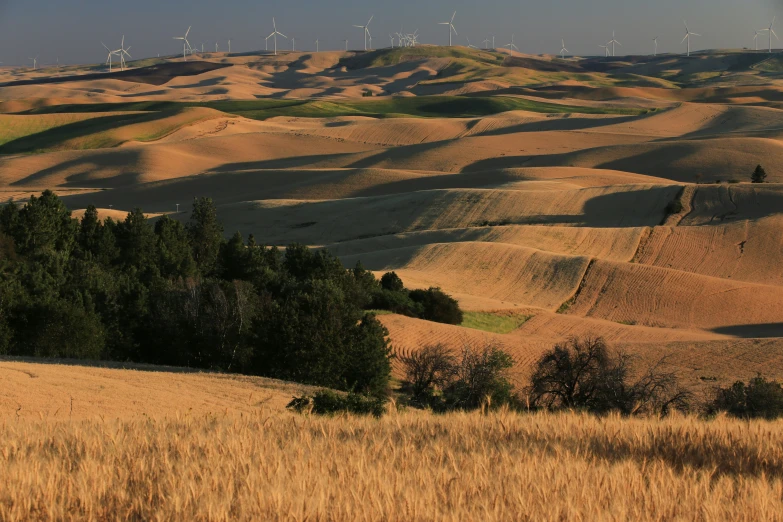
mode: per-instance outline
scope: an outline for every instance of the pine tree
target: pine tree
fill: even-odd
[[[764,169],[761,165],[757,165],[751,177],[752,183],[764,183],[767,175]]]
[[[190,220],[186,228],[189,236],[193,254],[193,258],[202,274],[208,276],[216,267],[221,245],[223,241],[223,228],[217,218],[216,208],[211,198],[195,198]]]

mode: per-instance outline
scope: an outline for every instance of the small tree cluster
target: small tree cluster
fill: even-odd
[[[508,379],[507,372],[513,365],[513,358],[495,345],[478,346],[467,342],[457,357],[442,345],[429,345],[408,356],[400,357],[406,372],[405,388],[410,396],[411,405],[431,408],[435,411],[466,410],[478,409],[486,405],[495,407],[514,402],[513,386]]]
[[[382,276],[379,288],[374,293],[370,307],[374,309],[388,310],[403,315],[448,324],[461,324],[463,320],[463,314],[457,301],[438,288],[432,287],[426,290],[420,289],[410,291],[405,288],[402,281],[395,272],[388,272]]]
[[[783,387],[780,383],[766,379],[759,375],[746,383],[738,381],[729,387],[716,387],[711,398],[706,407],[706,413],[712,415],[722,411],[732,416],[742,418],[757,418],[772,419],[783,417]]]
[[[615,411],[624,415],[645,414],[665,414],[671,410],[686,411],[689,407],[690,393],[679,386],[675,375],[662,370],[663,361],[643,371],[639,377],[633,378],[635,373],[630,356],[621,352],[611,354],[602,338],[572,338],[565,343],[559,344],[543,355],[536,364],[528,392],[531,407],[549,410],[574,409],[603,414]]]

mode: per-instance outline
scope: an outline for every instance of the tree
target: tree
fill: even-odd
[[[157,257],[156,246],[157,241],[153,230],[141,209],[135,208],[117,228],[118,243],[121,253],[120,259],[125,266],[141,269],[148,269],[156,266]]]
[[[430,288],[426,290],[412,290],[409,295],[411,300],[419,304],[422,308],[420,317],[423,319],[442,323],[458,325],[462,323],[463,319],[463,314],[457,301],[437,288]]]
[[[11,230],[6,231],[14,238],[17,251],[21,254],[39,256],[57,253],[68,257],[75,242],[77,222],[71,218],[71,213],[53,192],[47,190],[39,197],[31,196],[27,204],[14,217],[15,211],[8,211],[8,215],[3,218],[10,222]]]
[[[761,165],[757,165],[757,166],[751,176],[752,183],[764,183],[767,177],[767,174],[764,169]]]
[[[77,239],[80,252],[83,258],[89,256],[104,265],[108,265],[114,262],[117,258],[119,254],[114,233],[116,227],[114,221],[109,218],[106,222],[100,221],[96,207],[90,204],[87,208],[80,223]]]
[[[400,292],[404,290],[404,285],[402,280],[394,271],[383,274],[381,278],[380,283],[381,287],[385,290],[396,292]]]
[[[630,377],[634,372],[631,364],[633,358],[621,352],[611,354],[602,338],[590,337],[580,338],[574,337],[542,355],[536,364],[528,391],[531,406],[548,410],[563,409],[580,409],[599,414],[614,411],[627,415],[646,413],[663,415],[672,409],[688,410],[691,394],[680,387],[674,374],[662,371],[665,360],[660,361],[643,372],[639,379],[631,381]]]
[[[215,270],[223,238],[223,228],[217,218],[216,208],[211,198],[195,198],[191,218],[186,227],[190,241],[193,259],[203,275],[209,275]]]
[[[400,357],[401,362],[405,370],[408,391],[414,404],[423,407],[432,404],[435,391],[443,389],[448,382],[452,375],[456,360],[449,350],[441,344],[425,346],[409,355]]]
[[[779,383],[764,378],[759,375],[746,383],[737,380],[732,386],[725,388],[718,387],[714,390],[712,399],[706,406],[707,414],[713,414],[723,411],[734,417],[747,418],[764,418],[770,420],[783,416],[783,386]]]
[[[463,347],[461,356],[453,369],[451,378],[443,390],[443,398],[448,409],[462,409],[466,410],[481,408],[487,400],[489,405],[497,407],[514,401],[513,387],[508,379],[507,372],[514,364],[513,358],[498,347],[490,344],[481,347],[467,343]]]
[[[181,222],[164,215],[155,224],[155,235],[157,239],[157,265],[162,276],[166,278],[183,278],[192,277],[197,271],[195,262],[193,259],[187,232]]]

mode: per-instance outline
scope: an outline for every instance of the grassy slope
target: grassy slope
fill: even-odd
[[[495,333],[504,334],[510,333],[518,328],[528,320],[530,316],[510,315],[500,315],[483,312],[464,312],[464,318],[461,326]]]

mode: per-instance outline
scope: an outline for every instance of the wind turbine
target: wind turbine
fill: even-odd
[[[184,61],[187,61],[187,51],[192,49],[187,38],[188,35],[191,29],[190,25],[184,36],[182,37],[173,37],[173,39],[178,40],[182,40],[183,42],[183,57]]]
[[[295,43],[296,39],[295,37],[291,37],[292,45],[292,52],[295,52]]]
[[[511,50],[517,50],[518,52],[518,48],[514,43],[514,34],[512,34],[511,41],[511,43],[505,45],[504,47],[508,47]],[[493,44],[494,46],[494,41]]]
[[[394,47],[394,36],[395,35],[389,34],[391,46],[392,50]]]
[[[774,31],[773,27],[776,17],[773,17],[773,19],[768,28],[759,30],[762,32],[766,31],[767,33],[768,31],[769,41],[769,53],[771,53],[772,47],[772,36],[774,35],[777,40],[778,38],[777,34]]]
[[[369,35],[370,39],[370,43],[371,41],[371,36],[368,28],[374,16],[372,14],[366,25],[355,25],[352,27],[361,28],[363,29],[364,37],[364,50],[367,51],[367,38]]]
[[[449,27],[449,46],[452,46],[452,30],[455,36],[456,34],[457,36],[457,32],[453,24],[454,19],[456,15],[456,11],[455,11],[450,21],[448,22],[442,22],[437,24],[440,25],[448,25]]]
[[[686,33],[681,43],[685,42],[687,39],[687,56],[690,56],[690,37],[693,36],[700,36],[702,35],[696,33],[690,32],[687,26],[687,24],[684,19],[683,21],[685,26]]]
[[[658,38],[659,37],[655,37],[653,40],[654,44],[654,56],[657,56]]]
[[[230,55],[231,51],[231,39],[228,39],[228,52]]]
[[[218,42],[215,42],[215,52],[218,53],[219,51],[219,46]]]
[[[566,49],[563,38],[562,40],[561,38],[561,44],[562,44],[560,52],[561,55],[561,59],[564,59],[565,53],[566,52],[570,52]]]
[[[345,39],[343,41],[345,45],[345,51],[348,51],[348,41],[349,40]]]
[[[755,51],[758,51],[758,37],[760,34],[760,32],[758,31],[754,31],[754,36],[753,40],[755,45]]]
[[[101,42],[103,46],[107,51],[108,55],[106,63],[109,64],[110,70],[111,73],[112,71],[112,56],[116,54],[116,51],[113,51],[109,49],[106,45]]]
[[[273,18],[273,32],[266,38],[273,38],[274,42],[274,54],[277,55],[277,38],[276,40],[277,35],[279,35],[287,39],[288,37],[281,33],[276,29],[276,23],[274,17]]]
[[[609,57],[609,50],[608,45],[599,45],[600,48],[604,48],[605,52],[605,57]]]
[[[121,62],[121,70],[125,70],[124,69],[126,65],[125,60],[125,55],[132,58],[128,51],[129,51],[131,47],[127,48],[128,49],[124,48],[124,35],[123,35],[121,44],[121,48],[115,51],[114,52],[120,56]]]
[[[316,48],[316,52],[319,52],[319,43],[320,45],[319,39],[317,39],[315,40]]]
[[[611,44],[612,48],[611,54],[613,58],[615,55],[615,44],[622,46],[620,42],[615,39],[615,33],[613,30],[612,38],[613,39],[608,42],[608,44]]]
[[[488,45],[490,40],[486,38],[481,42],[484,43],[485,47],[483,48],[488,49]]]
[[[468,37],[466,35],[466,37],[468,44],[468,48],[477,49],[479,48],[474,45],[472,45]]]
[[[35,71],[37,68],[37,60],[38,56],[37,56],[33,58],[28,58],[28,59],[33,61],[33,67]]]
[[[492,49],[496,49],[495,42],[495,36],[493,33],[492,38]],[[512,41],[513,39],[513,34],[512,36]]]

